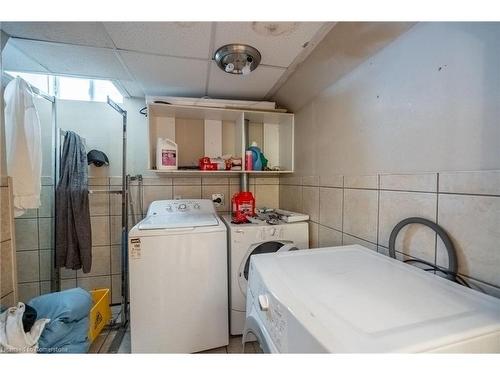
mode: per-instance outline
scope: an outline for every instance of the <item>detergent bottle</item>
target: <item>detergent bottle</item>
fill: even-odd
[[[262,157],[262,153],[256,142],[254,141],[248,149],[248,151],[252,151],[252,169],[256,171],[260,171],[263,170]]]
[[[177,144],[169,139],[161,138],[157,138],[157,147],[156,154],[157,152],[156,165],[158,170],[173,169],[177,169],[178,160],[177,149]]]

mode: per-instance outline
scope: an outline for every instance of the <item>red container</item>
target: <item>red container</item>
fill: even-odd
[[[199,169],[202,170],[217,170],[217,165],[216,163],[212,163],[209,157],[204,157],[199,159]]]
[[[246,217],[250,216],[251,217],[255,216],[255,200],[251,192],[240,192],[233,195],[232,200],[232,217],[234,222],[239,223],[246,221]]]

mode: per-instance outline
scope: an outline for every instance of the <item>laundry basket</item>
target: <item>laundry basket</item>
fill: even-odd
[[[108,323],[112,317],[111,313],[110,302],[110,289],[97,289],[90,292],[93,302],[93,306],[90,312],[89,319],[89,327],[88,338],[90,343],[92,343],[102,330]]]

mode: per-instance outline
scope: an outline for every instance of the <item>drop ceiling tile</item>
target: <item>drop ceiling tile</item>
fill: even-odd
[[[288,67],[302,50],[305,43],[309,41],[319,30],[323,23],[319,22],[219,22],[216,24],[215,43],[215,50],[223,45],[233,43],[239,43],[248,44],[258,49],[262,56],[261,63],[269,65],[284,67]]]
[[[10,71],[33,72],[47,73],[46,69],[35,61],[30,58],[19,50],[9,41],[2,52],[2,58],[3,70]]]
[[[65,43],[98,47],[105,47],[112,48],[113,44],[111,40],[108,36],[103,26],[100,22],[2,22],[1,28],[7,33],[15,37]]]
[[[26,40],[11,38],[9,42],[12,42],[14,46],[44,66],[51,72],[55,74],[59,74],[110,79],[129,79],[129,76],[121,64],[114,51],[109,49],[81,46],[59,43]]]
[[[188,96],[204,96],[207,69],[207,61],[169,57],[154,55],[150,55],[133,52],[127,52],[121,51],[120,53],[129,70],[136,80],[144,89],[146,95],[165,95]]]
[[[173,56],[209,59],[210,55],[209,44],[210,44],[211,26],[211,22],[105,22],[104,26],[113,40],[118,49],[122,49]]]
[[[144,92],[140,85],[138,84],[134,81],[124,80],[120,80],[118,83],[126,90],[131,97],[144,97]]]
[[[261,66],[246,76],[229,74],[224,72],[217,66],[215,62],[211,62],[208,90],[208,96],[215,98],[255,99],[263,99],[267,92],[272,88],[274,84],[285,71],[285,68],[280,68]]]

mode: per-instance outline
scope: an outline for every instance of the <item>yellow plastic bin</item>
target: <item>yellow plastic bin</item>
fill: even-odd
[[[89,326],[88,339],[91,344],[94,340],[100,333],[104,327],[108,324],[112,317],[110,305],[110,289],[98,289],[90,291],[93,302],[93,306],[90,312],[89,319]]]

